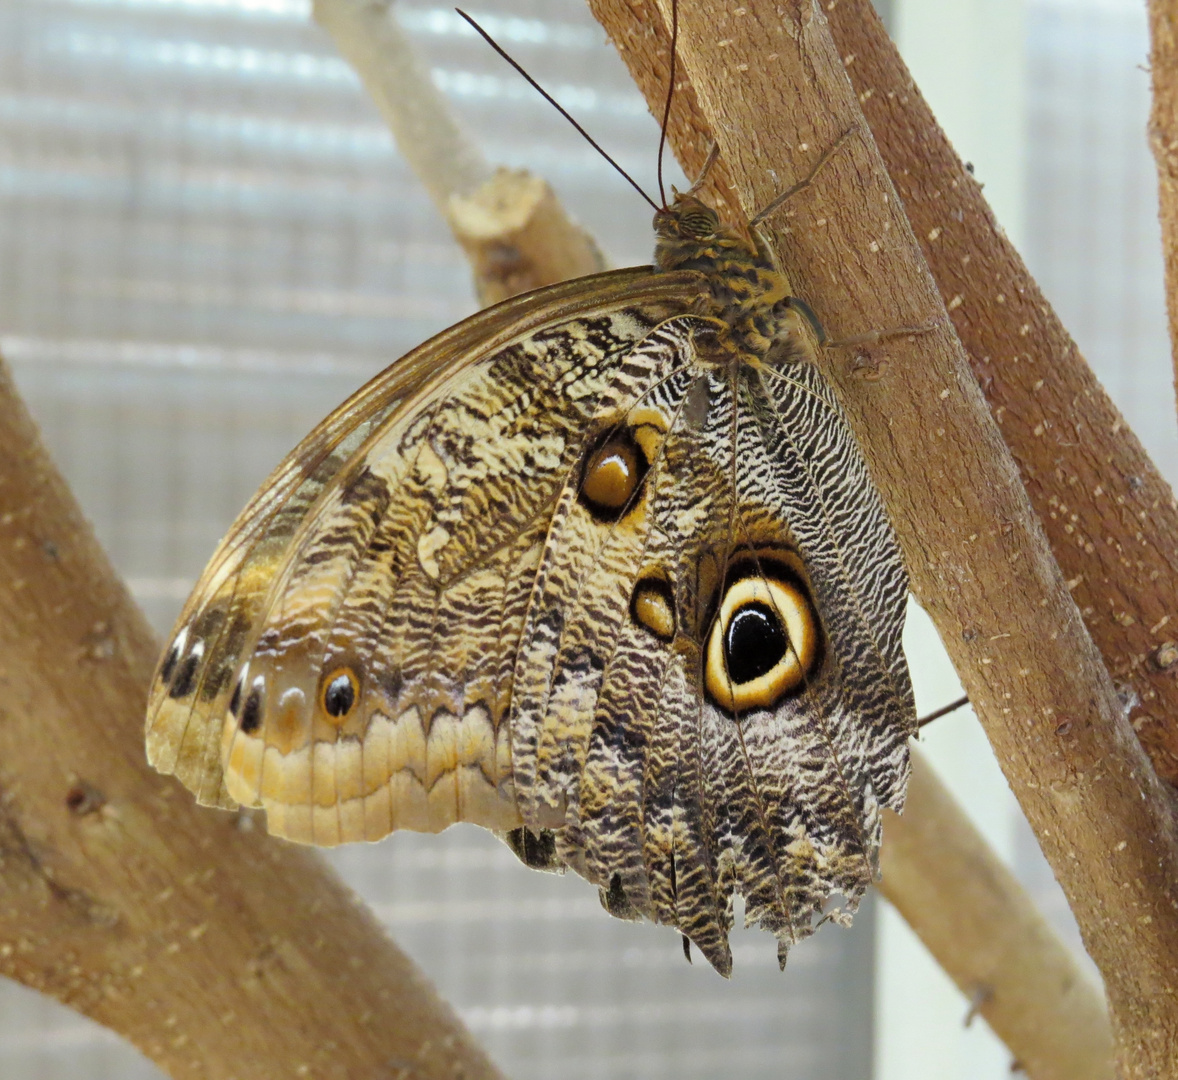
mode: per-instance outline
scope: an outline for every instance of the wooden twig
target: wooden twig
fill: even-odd
[[[1106,978],[1121,1071],[1127,1076],[1178,1076],[1178,854],[1171,803],[1127,721],[1123,705],[1086,630],[946,316],[817,5],[802,1],[774,4],[751,1],[734,10],[710,0],[681,7],[681,59],[707,125],[715,133],[746,213],[766,204],[848,129],[862,133],[774,223],[774,243],[795,284],[836,339],[897,326],[928,326],[926,333],[894,339],[860,360],[858,367],[887,368],[874,382],[858,376],[854,358],[831,357],[827,371],[847,406],[900,535],[917,596],[933,618],[1007,775],[1073,908],[1090,953]],[[637,28],[632,4],[595,4],[627,60],[651,47],[650,20]],[[630,66],[649,73],[653,63],[645,57]]]
[[[313,0],[313,18],[330,33],[342,55],[352,64],[389,126],[401,152],[450,225],[473,267],[477,294],[484,306],[546,284],[605,269],[603,258],[588,234],[568,218],[546,182],[524,171],[493,169],[463,132],[396,19],[392,0]]]
[[[881,889],[1000,1039],[1010,1050],[1023,1073],[1034,1080],[1109,1080],[1113,1075],[1113,1038],[1104,999],[1013,876],[974,827],[919,749],[915,747],[907,806],[903,815],[886,814],[881,862]]]
[[[203,809],[172,779],[152,773],[143,756],[143,709],[158,644],[95,541],[0,364],[0,973],[53,996],[125,1037],[175,1079],[274,1080],[379,1077],[492,1080],[500,1075],[415,965],[386,937],[372,915],[313,853],[242,828],[233,816]]]
[[[1158,174],[1159,217],[1161,225],[1172,358],[1175,374],[1175,384],[1178,388],[1178,0],[1148,0],[1150,22],[1152,102],[1150,122],[1150,138]],[[1174,628],[1170,637],[1178,638],[1178,628]]]

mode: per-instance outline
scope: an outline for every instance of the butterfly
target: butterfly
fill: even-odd
[[[895,539],[841,408],[819,370],[817,328],[758,236],[750,240],[692,194],[679,194],[655,215],[655,266],[592,275],[509,300],[463,321],[404,356],[334,411],[274,471],[233,525],[187,600],[152,682],[146,726],[147,755],[156,769],[177,775],[205,805],[263,807],[271,833],[302,843],[330,845],[470,821],[499,832],[531,866],[572,869],[597,886],[610,913],[675,926],[722,974],[730,973],[734,893],[743,896],[747,920],[776,934],[780,961],[826,917],[846,921],[877,873],[882,807],[902,808],[916,714],[901,641],[908,583]]]

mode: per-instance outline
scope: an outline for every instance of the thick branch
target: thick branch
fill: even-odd
[[[1173,493],[1093,374],[990,211],[975,180],[955,154],[887,36],[869,0],[842,0],[831,14],[831,28],[873,134],[989,404],[1088,629],[1126,699],[1137,702],[1130,717],[1160,776],[1178,783],[1178,509]]]
[[[828,371],[852,417],[901,538],[916,594],[934,619],[1015,791],[1072,905],[1089,950],[1105,975],[1125,1075],[1178,1076],[1178,916],[1178,858],[1170,802],[1128,725],[1110,679],[1074,605],[957,341],[867,129],[820,11],[809,3],[749,3],[732,11],[711,0],[681,8],[681,59],[746,210],[766,205],[787,183],[806,175],[819,154],[850,130],[855,132],[811,187],[797,196],[775,219],[777,252],[835,339],[898,326],[924,326],[927,332],[887,343],[890,365],[876,382],[856,377],[850,358],[831,355]],[[625,7],[607,27],[629,61],[652,43],[647,29],[635,30]],[[884,355],[865,349],[858,366],[878,365]],[[649,71],[654,64],[644,59],[631,65]]]
[[[313,0],[313,17],[332,37],[341,54],[352,64],[391,130],[401,152],[445,218],[471,261],[479,301],[486,305],[550,283],[604,269],[602,257],[589,236],[566,216],[547,183],[525,172],[491,168],[473,142],[462,131],[443,95],[435,88],[429,72],[396,20],[393,0]]]
[[[104,557],[14,392],[6,370],[0,367],[0,870],[0,973],[43,991],[121,1034],[174,1077],[274,1080],[400,1076],[494,1080],[499,1074],[419,971],[383,933],[373,917],[314,854],[237,826],[235,817],[200,809],[175,781],[151,772],[142,751],[143,707],[158,645]]]
[[[1150,125],[1150,137],[1158,174],[1159,215],[1161,224],[1172,357],[1175,373],[1175,384],[1178,388],[1178,0],[1149,0],[1151,48],[1152,103]]]

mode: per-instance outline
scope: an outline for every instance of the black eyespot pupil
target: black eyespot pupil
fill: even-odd
[[[229,706],[229,711],[232,716],[237,717],[239,708],[241,704],[242,690],[242,681],[240,677],[235,685]]]
[[[195,686],[197,670],[201,659],[201,653],[195,649],[181,663],[169,690],[169,696],[174,699],[178,699],[188,696]]]
[[[788,638],[777,615],[769,605],[756,601],[744,605],[732,614],[726,629],[724,642],[726,666],[729,676],[736,685],[747,683],[771,671],[786,653]]]
[[[168,653],[160,672],[160,680],[165,684],[169,682],[174,671],[180,654],[180,648],[178,644],[173,644]]]
[[[260,688],[255,686],[247,696],[240,720],[240,730],[246,734],[250,734],[257,730],[261,724],[262,693]]]
[[[330,715],[337,718],[346,715],[351,709],[355,700],[355,691],[352,680],[345,674],[340,674],[329,683],[324,692],[323,702],[326,712]]]

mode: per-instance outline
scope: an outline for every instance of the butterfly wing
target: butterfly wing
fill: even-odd
[[[176,774],[205,804],[268,806],[270,830],[294,839],[324,843],[382,835],[400,824],[440,829],[463,810],[429,806],[429,795],[441,776],[456,774],[486,796],[475,775],[481,772],[493,790],[487,824],[515,820],[503,742],[494,735],[508,696],[521,610],[546,527],[545,506],[578,451],[577,428],[626,345],[690,297],[695,274],[655,275],[640,268],[557,285],[488,309],[412,351],[339,407],[278,466],[222,541],[186,604],[152,682],[146,728],[148,758],[159,770]],[[401,723],[410,710],[436,710],[447,707],[429,744],[430,722]],[[325,676],[338,672],[339,680],[325,712]]]
[[[272,832],[309,843],[378,838],[396,827],[435,830],[462,819],[502,829],[554,830],[556,857],[601,887],[610,911],[676,925],[726,972],[733,889],[745,895],[747,916],[777,933],[782,949],[812,931],[813,915],[836,890],[853,906],[875,872],[880,807],[901,802],[913,703],[899,643],[906,585],[897,549],[842,414],[813,365],[735,364],[715,348],[716,324],[688,313],[698,285],[695,275],[630,272],[556,287],[476,316],[406,357],[325,421],[276,472],[225,539],[185,609],[152,688],[148,748],[156,767],[175,772],[205,801],[265,806]]]
[[[612,399],[603,398],[594,437],[599,447],[568,479],[556,504],[525,620],[515,675],[511,749],[520,811],[529,827],[554,830],[558,857],[599,886],[610,910],[676,925],[723,972],[731,966],[727,941],[733,888],[745,896],[747,919],[777,933],[781,950],[812,932],[813,918],[835,891],[853,908],[876,872],[881,806],[900,807],[907,771],[906,741],[914,726],[912,694],[900,644],[907,584],[898,550],[839,406],[813,364],[724,364],[708,346],[709,320],[687,316],[664,323],[635,350]],[[640,448],[639,466],[612,501],[599,499],[598,464],[629,445]]]

